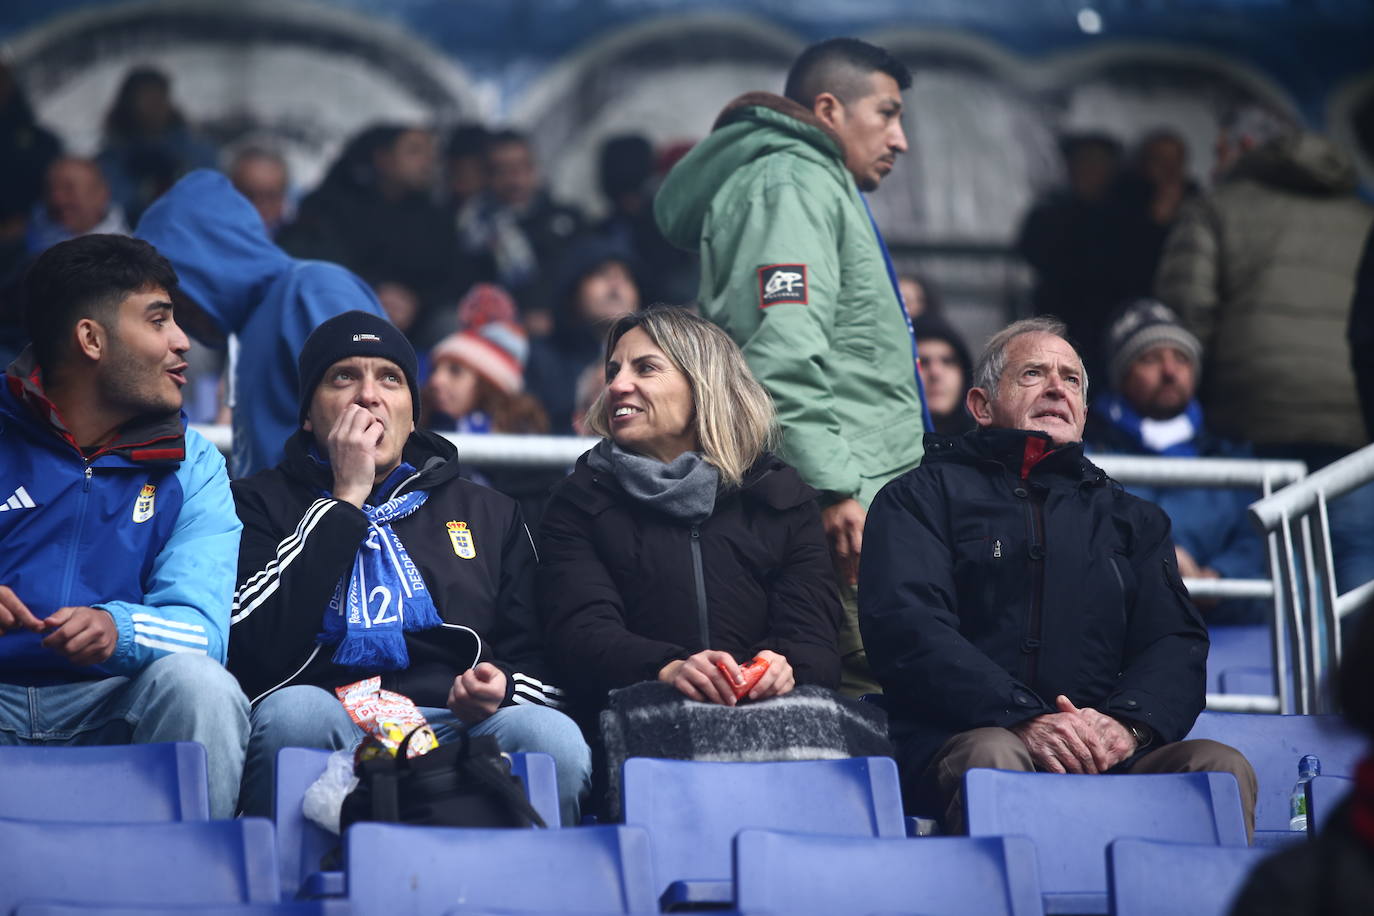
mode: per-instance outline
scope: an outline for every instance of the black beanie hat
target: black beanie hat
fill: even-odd
[[[415,351],[403,333],[386,319],[360,310],[353,310],[334,317],[319,325],[308,337],[299,356],[298,367],[300,404],[298,422],[303,424],[308,414],[315,390],[324,374],[336,362],[350,356],[376,357],[390,360],[403,370],[411,395],[413,418],[418,420],[420,401],[417,383],[418,368]]]

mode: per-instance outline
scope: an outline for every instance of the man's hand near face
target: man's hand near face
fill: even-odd
[[[326,447],[334,477],[333,494],[336,498],[362,508],[373,487],[376,475],[377,450],[384,433],[384,424],[364,407],[354,403],[341,413],[326,437]]]

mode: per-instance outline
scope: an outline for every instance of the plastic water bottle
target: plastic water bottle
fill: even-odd
[[[1307,831],[1307,806],[1305,788],[1307,783],[1315,776],[1320,775],[1321,767],[1319,759],[1314,755],[1305,755],[1300,760],[1298,765],[1299,777],[1290,797],[1290,831]]]

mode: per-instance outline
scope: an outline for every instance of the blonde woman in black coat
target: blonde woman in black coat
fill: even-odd
[[[547,650],[585,713],[603,707],[608,690],[651,679],[669,683],[691,700],[726,705],[787,694],[799,683],[837,687],[840,669],[836,640],[841,611],[815,493],[793,469],[767,450],[775,429],[772,401],[750,373],[740,351],[719,328],[683,309],[656,308],[621,318],[609,331],[604,389],[587,416],[591,429],[606,438],[579,460],[573,473],[554,490],[541,527],[537,599],[545,618]],[[770,663],[760,680],[738,702],[731,683],[756,656]]]

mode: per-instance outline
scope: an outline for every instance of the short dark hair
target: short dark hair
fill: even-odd
[[[41,254],[26,272],[23,282],[24,325],[44,375],[50,375],[64,361],[66,342],[79,319],[90,318],[112,327],[119,306],[129,295],[159,287],[174,298],[178,293],[178,278],[172,266],[151,244],[139,239],[114,234],[91,234],[56,244]]]
[[[911,87],[912,77],[908,68],[883,48],[858,39],[843,37],[826,40],[806,48],[793,64],[786,79],[784,95],[809,109],[813,107],[815,98],[823,92],[831,92],[843,102],[850,103],[868,94],[867,76],[878,71],[892,77],[902,91]]]

